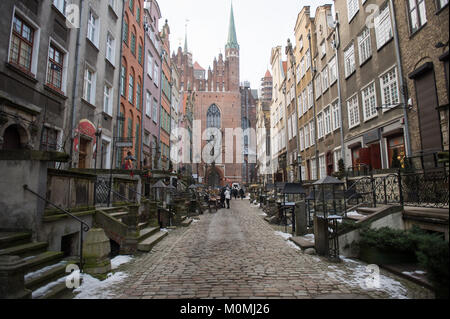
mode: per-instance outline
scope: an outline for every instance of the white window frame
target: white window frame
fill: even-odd
[[[69,55],[68,51],[53,38],[49,36],[49,49],[51,44],[52,45],[54,46],[64,54],[63,61],[63,67],[61,81],[61,91],[65,94],[67,94],[67,75],[69,59]],[[46,83],[48,83],[48,71],[47,73],[49,61],[48,54],[47,55],[47,59],[46,78]]]
[[[371,38],[370,33],[370,29],[366,27],[358,36],[359,59],[360,66],[361,65],[369,59],[372,55]]]
[[[86,64],[85,69],[84,79],[83,94],[83,99],[93,105],[95,105],[96,85],[96,75],[97,75],[96,71],[92,68]],[[88,79],[88,72],[92,74],[91,80]],[[88,94],[88,86],[90,83],[90,88],[89,97]]]
[[[111,32],[108,31],[106,38],[106,53],[105,51],[106,59],[114,66],[115,64],[115,50],[116,44],[115,46],[116,41],[114,37]],[[112,40],[110,44],[110,39]],[[108,53],[111,52],[111,54]]]
[[[333,131],[337,130],[337,129],[341,128],[341,113],[339,105],[339,100],[336,100],[331,104],[333,120]]]
[[[330,88],[337,80],[337,76],[336,60],[336,56],[333,56],[333,58],[331,58],[328,65],[329,71],[329,80]]]
[[[386,112],[393,108],[394,108],[400,104],[400,96],[399,85],[397,67],[395,66],[382,74],[379,79],[380,83],[380,87],[382,102],[382,106],[383,112]],[[395,81],[397,100],[398,101],[395,101],[390,104],[387,103],[385,96],[385,88],[394,84]],[[387,75],[393,71],[395,73],[395,77],[392,78],[387,84],[383,83],[383,77]],[[393,95],[389,95],[391,100],[392,100]],[[392,94],[392,90],[391,88],[390,93]]]
[[[58,9],[65,17],[66,15],[67,0],[53,0],[52,2],[54,7]]]
[[[359,105],[358,100],[358,94],[355,94],[347,100],[348,118],[348,123],[349,129],[353,128],[359,125],[360,123]]]
[[[380,11],[379,15],[375,17],[374,21],[377,47],[377,50],[381,49],[388,41],[393,38],[393,33],[390,12],[389,5],[386,4],[386,7],[381,11]]]
[[[112,116],[112,110],[113,102],[114,90],[113,86],[108,83],[105,83],[104,88],[104,93],[103,110],[105,113],[111,116]],[[107,94],[107,87],[109,90],[109,94]],[[108,102],[107,106],[106,103],[106,102]]]
[[[359,0],[347,0],[347,4],[348,22],[350,23],[354,17],[355,17],[359,10]]]
[[[99,44],[100,24],[100,19],[99,17],[92,8],[90,8],[88,16],[87,27],[87,38],[98,48]],[[92,36],[92,28],[94,28],[94,33]],[[91,18],[94,18],[94,22],[93,24]],[[91,36],[95,37],[92,40]]]
[[[329,81],[328,66],[324,66],[326,67],[322,70],[322,93],[326,92],[328,90],[329,86]]]
[[[333,131],[332,128],[332,122],[331,107],[329,104],[324,110],[323,112],[324,116],[324,126],[325,136],[329,134]]]
[[[344,58],[345,74],[345,78],[347,78],[351,75],[356,71],[355,55],[354,48],[354,43],[351,44],[351,45],[347,47],[344,51]]]
[[[318,137],[319,139],[323,137],[325,135],[324,132],[324,115],[321,111],[318,115],[317,113],[317,117],[318,133]]]
[[[361,93],[363,110],[363,114],[364,122],[368,121],[378,116],[377,103],[376,92],[376,88],[375,81],[372,81],[372,82],[365,86],[361,89]],[[373,92],[367,94],[367,90],[370,90],[370,88],[373,88]],[[375,111],[371,110],[373,105]],[[369,114],[367,111],[368,107],[370,112]],[[366,104],[368,103],[372,104],[370,105]],[[373,102],[374,104],[371,103]]]
[[[335,172],[337,172],[339,171],[339,160],[343,158],[342,157],[341,147],[338,147],[333,150],[334,169]]]
[[[326,177],[327,174],[326,169],[326,165],[325,154],[323,153],[319,155],[319,178],[323,178]]]

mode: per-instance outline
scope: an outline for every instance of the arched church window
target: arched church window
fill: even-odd
[[[216,128],[220,129],[221,127],[221,114],[219,108],[214,104],[210,106],[207,112],[207,128]]]

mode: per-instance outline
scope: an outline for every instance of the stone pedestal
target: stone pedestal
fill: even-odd
[[[139,236],[138,223],[138,217],[139,205],[128,205],[129,214],[122,218],[123,223],[127,225],[127,234],[124,241],[120,248],[120,254],[134,254],[137,250],[138,240]]]
[[[181,220],[182,215],[186,215],[187,213],[186,207],[185,206],[185,202],[183,198],[178,198],[174,199],[174,211],[175,215],[173,217],[173,221],[172,219],[173,225],[177,226],[181,225],[182,219]]]
[[[110,242],[103,229],[94,228],[89,230],[83,243],[83,260],[84,264],[83,271],[87,273],[91,274],[95,276],[105,274],[111,270],[111,264],[110,260],[108,256],[110,254],[111,250]]]
[[[295,231],[295,235],[298,236],[303,236],[307,234],[307,218],[306,205],[304,201],[300,201],[302,202],[297,202],[295,208],[295,226],[296,224]]]
[[[322,218],[315,215],[314,218],[314,226],[315,244],[315,248],[318,255],[324,256],[328,256],[329,254],[329,248],[328,225],[328,219]]]
[[[0,299],[31,299],[31,290],[25,289],[24,274],[24,264],[21,258],[14,256],[10,256],[6,255],[4,256],[0,256]]]

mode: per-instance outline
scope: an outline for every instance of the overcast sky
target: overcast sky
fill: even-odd
[[[315,1],[299,0],[233,0],[234,13],[237,36],[240,47],[240,73],[241,81],[250,81],[252,89],[259,89],[261,79],[264,75],[266,70],[270,68],[270,58],[271,48],[281,44],[284,48],[289,37],[293,41],[294,28],[298,13],[304,5],[310,5],[313,16],[317,6],[327,3],[333,3],[333,1],[319,0]],[[185,30],[186,19],[188,19],[188,49],[193,55],[193,62],[197,61],[206,71],[212,64],[214,59],[220,52],[224,53],[224,49],[227,39],[231,4],[231,0],[158,0],[162,15],[160,26],[164,25],[164,20],[167,19],[171,30],[171,52],[176,51],[179,46],[184,46]]]

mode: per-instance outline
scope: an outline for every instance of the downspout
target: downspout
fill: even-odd
[[[399,38],[398,33],[396,21],[396,17],[394,5],[393,0],[390,0],[389,2],[392,15],[391,19],[392,23],[395,45],[396,56],[399,73],[399,78],[400,90],[404,91],[400,93],[401,100],[400,102],[402,106],[404,115],[405,127],[404,132],[406,147],[406,157],[411,157],[412,151],[411,146],[408,115],[406,101],[407,92],[407,88],[404,83],[401,57],[400,52]]]
[[[312,46],[311,36],[311,32],[309,29],[308,36],[309,43],[310,57],[310,65],[312,76],[311,84],[312,86],[313,96],[314,124],[314,128],[315,150],[316,172],[316,177],[319,177],[319,170],[320,172],[319,164],[318,143],[318,138],[317,140],[318,133],[318,129],[316,123],[317,114],[316,113],[316,104],[315,83],[314,83],[317,70],[314,69],[312,55],[313,55]],[[311,130],[310,126],[309,129]]]
[[[162,94],[163,94],[162,89],[162,83],[163,63],[164,50],[163,47],[160,56],[160,65],[159,86],[160,91],[159,106],[159,119],[157,119],[159,124],[158,137],[158,144],[159,152],[158,165],[157,169],[161,169],[161,158],[162,154],[161,139],[161,122]],[[162,39],[161,41],[161,46],[162,44]]]
[[[81,19],[83,11],[84,0],[80,0],[80,7],[79,16],[80,22],[79,20],[80,26],[77,32],[76,48],[75,55],[75,68],[73,76],[73,80],[74,84],[73,83],[72,98],[72,111],[70,125],[71,146],[70,149],[70,165],[72,169],[74,167],[73,162],[74,164],[73,158],[74,138],[75,118],[76,108],[76,104],[78,97],[78,87],[79,69],[78,64],[79,66],[79,54],[81,43],[80,45],[81,33]]]
[[[340,131],[341,155],[342,159],[344,162],[344,167],[345,165],[345,158],[344,135],[344,128],[343,119],[342,104],[341,87],[339,65],[339,60],[338,49],[340,45],[339,26],[339,22],[337,18],[336,23],[334,31],[335,29],[335,45],[334,43],[336,58],[336,72],[337,76],[338,96],[338,104],[340,115]]]

